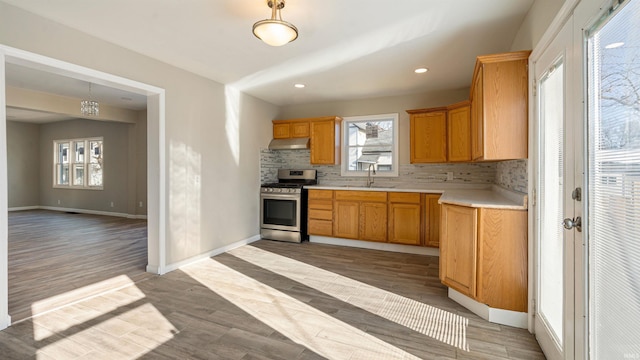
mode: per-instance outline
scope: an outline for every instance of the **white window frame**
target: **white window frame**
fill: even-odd
[[[388,120],[392,121],[393,136],[392,171],[377,171],[375,177],[398,177],[399,171],[398,141],[399,117],[398,113],[390,113],[388,114],[368,115],[360,116],[344,117],[342,124],[343,140],[342,147],[341,176],[358,177],[364,177],[368,176],[368,171],[348,170],[349,142],[349,123],[368,121],[383,121]]]
[[[53,140],[53,160],[52,175],[53,188],[68,189],[102,190],[104,189],[104,162],[102,166],[102,185],[96,186],[91,186],[88,182],[90,158],[87,154],[90,142],[95,141],[101,141],[100,151],[101,155],[104,156],[104,141],[103,137],[92,137],[90,138],[63,139]],[[69,152],[68,154],[69,160],[68,164],[69,168],[69,179],[68,184],[58,184],[58,179],[57,168],[60,163],[59,154],[59,144],[63,143],[69,143]],[[75,174],[74,169],[74,165],[79,164],[76,161],[75,156],[71,156],[76,153],[74,151],[76,143],[83,143],[85,156],[84,156],[82,161],[84,174],[83,179],[83,184],[79,185],[74,185],[74,178]]]

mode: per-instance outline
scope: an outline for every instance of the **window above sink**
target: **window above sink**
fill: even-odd
[[[343,138],[341,176],[353,176],[398,177],[398,113],[348,117],[343,117]]]

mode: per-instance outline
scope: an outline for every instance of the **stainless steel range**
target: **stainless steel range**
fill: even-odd
[[[307,201],[307,192],[302,186],[317,184],[317,170],[300,170],[278,169],[278,182],[261,185],[260,199],[261,203],[261,238],[266,239],[294,242],[300,242],[307,239],[306,219]]]

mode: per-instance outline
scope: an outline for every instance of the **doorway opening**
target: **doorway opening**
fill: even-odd
[[[165,232],[163,228],[165,213],[165,143],[164,139],[165,129],[165,94],[163,89],[128,79],[13,48],[0,45],[0,83],[5,86],[0,87],[0,189],[4,189],[0,195],[0,213],[8,213],[7,182],[6,95],[6,81],[5,72],[6,64],[11,64],[46,72],[143,95],[147,97],[147,224],[147,259],[146,272],[164,274],[166,265],[165,252]],[[0,217],[0,330],[12,324],[8,308],[8,217]]]

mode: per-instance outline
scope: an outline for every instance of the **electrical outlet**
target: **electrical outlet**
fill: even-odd
[[[143,207],[143,203],[141,200],[139,203],[139,207],[142,208]]]
[[[110,207],[114,207],[114,202],[112,202],[114,201],[110,202]]]
[[[61,204],[61,200],[58,199],[57,202],[58,206],[59,205]]]
[[[447,181],[451,181],[454,180],[453,172],[447,172]]]

